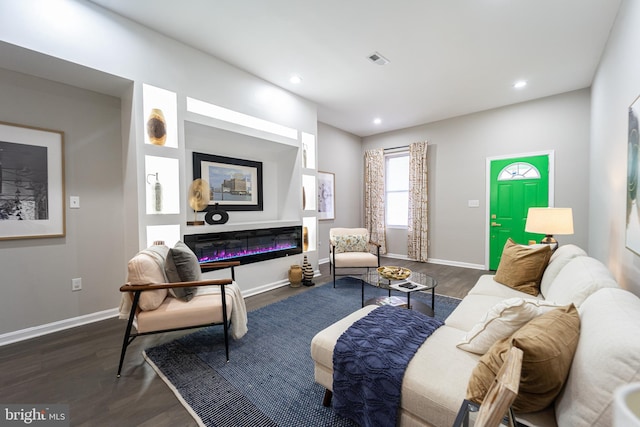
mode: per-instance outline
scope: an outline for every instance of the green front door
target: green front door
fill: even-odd
[[[498,267],[503,248],[508,238],[512,238],[517,243],[526,244],[531,240],[540,241],[540,235],[524,232],[528,207],[547,207],[549,203],[549,155],[544,155],[528,157],[492,160],[490,164],[490,216],[489,227],[490,245],[489,268],[494,271]]]

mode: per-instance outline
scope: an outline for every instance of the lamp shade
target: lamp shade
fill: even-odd
[[[631,383],[617,388],[614,394],[614,427],[640,427],[640,383]]]
[[[574,233],[572,212],[572,208],[529,208],[525,228],[526,232],[550,235],[565,235]]]

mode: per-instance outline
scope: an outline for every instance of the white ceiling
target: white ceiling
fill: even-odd
[[[621,0],[259,0],[91,0],[97,4],[210,54],[318,104],[318,120],[360,136],[366,136],[547,96],[590,86]],[[391,61],[387,66],[375,65],[366,58],[376,50]],[[511,85],[520,78],[529,81],[527,88],[516,90]],[[292,73],[299,73],[304,80],[298,86],[288,81]],[[381,125],[372,124],[375,117],[381,117]]]

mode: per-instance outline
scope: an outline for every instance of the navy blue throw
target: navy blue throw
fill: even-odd
[[[333,355],[333,392],[332,405],[336,413],[354,421],[362,427],[387,426],[395,426],[400,402],[402,380],[407,366],[417,350],[424,342],[443,322],[427,316],[416,311],[390,306],[381,306],[355,322],[341,335],[336,344]]]

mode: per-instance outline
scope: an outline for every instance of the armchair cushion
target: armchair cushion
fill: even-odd
[[[334,236],[332,242],[336,254],[340,253],[351,252],[367,252],[367,248],[369,237],[365,234],[350,234],[348,235],[342,235]]]
[[[128,283],[135,285],[146,285],[154,283],[158,284],[167,283],[167,279],[163,268],[165,259],[169,250],[168,246],[156,245],[141,251],[128,262]],[[142,292],[138,306],[143,311],[157,309],[162,303],[167,295],[167,289],[160,289],[156,290]],[[131,295],[123,295],[123,297],[131,298]]]
[[[197,257],[187,245],[180,241],[178,241],[173,248],[169,249],[165,264],[165,272],[168,280],[172,283],[194,281],[200,281],[202,278],[201,269]],[[173,296],[183,301],[190,301],[196,293],[196,288],[176,288],[169,291]]]

